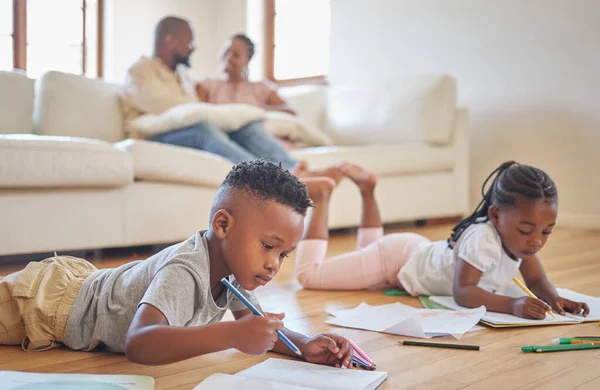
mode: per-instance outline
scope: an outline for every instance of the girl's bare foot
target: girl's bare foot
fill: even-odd
[[[363,168],[357,165],[349,163],[345,163],[340,165],[339,169],[344,175],[352,180],[359,188],[362,193],[369,192],[373,192],[375,187],[377,183],[377,179],[375,175],[370,173]]]
[[[327,177],[333,180],[336,186],[346,175],[342,172],[341,172],[338,166],[334,166],[319,170],[309,170],[308,165],[305,161],[300,161],[292,171],[294,175],[301,179],[313,177]]]
[[[336,184],[334,180],[328,177],[307,177],[309,178],[304,178],[300,181],[304,182],[307,188],[309,196],[315,205],[317,205],[321,202],[328,201]]]

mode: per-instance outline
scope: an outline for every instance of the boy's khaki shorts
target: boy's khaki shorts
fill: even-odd
[[[56,256],[39,262],[31,262],[21,271],[0,278],[0,345],[22,345],[23,350],[45,350],[58,347],[64,339],[64,333],[67,319],[75,298],[85,279],[93,272],[98,269],[85,260],[69,256]]]

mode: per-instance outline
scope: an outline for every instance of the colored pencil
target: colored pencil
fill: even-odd
[[[357,356],[352,356],[352,361],[355,362],[363,364],[367,366],[371,366],[369,365],[371,364],[365,361],[361,358]]]
[[[358,367],[367,370],[372,370],[372,367],[369,365],[365,364],[361,361],[358,360],[353,357],[352,361],[352,365],[355,367]]]
[[[556,338],[552,340],[552,344],[556,345],[577,344],[600,344],[600,338],[592,339],[585,339],[565,338]]]
[[[514,277],[513,279],[514,283],[518,285],[527,295],[533,298],[538,299],[517,277]],[[556,319],[555,315],[552,313],[551,309],[548,309],[548,314],[554,318]]]
[[[222,283],[255,314],[264,318],[264,314],[259,311],[255,306],[242,295],[236,287],[231,284],[227,278],[222,278]],[[279,330],[275,331],[279,337],[292,351],[298,355],[302,356],[302,354],[298,347],[286,336]]]
[[[376,369],[376,365],[374,363],[370,363],[368,362],[356,355],[353,355],[352,358],[352,362],[356,361],[357,363],[361,363],[366,366],[370,368],[368,369],[374,370]]]
[[[566,345],[560,345],[538,346],[523,346],[521,349],[522,352],[539,352],[537,353],[546,352],[553,352],[572,351],[581,350],[596,349],[600,349],[600,345],[586,344],[570,344]]]
[[[459,344],[439,343],[416,341],[399,341],[398,343],[409,346],[416,346],[431,347],[444,348],[459,349],[470,350],[474,350],[479,351],[481,347],[474,345]]]
[[[353,349],[357,352],[358,355],[362,357],[365,361],[371,364],[374,364],[373,360],[363,351],[352,341],[350,340],[348,340]]]
[[[359,361],[364,363],[368,365],[372,364],[371,363],[367,361],[359,355],[355,354],[353,354],[352,357],[354,359],[359,360]]]

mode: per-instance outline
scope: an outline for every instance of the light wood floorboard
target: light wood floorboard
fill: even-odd
[[[311,334],[316,332],[335,331],[354,340],[378,363],[378,369],[389,372],[389,377],[380,389],[536,389],[573,389],[584,390],[600,388],[600,350],[547,354],[522,354],[519,346],[535,344],[549,344],[552,338],[582,335],[600,337],[600,328],[597,323],[573,325],[495,330],[490,328],[466,334],[462,341],[483,347],[480,352],[406,347],[396,344],[404,337],[330,326],[324,323],[327,309],[351,308],[364,301],[372,305],[400,302],[420,307],[417,298],[384,296],[381,291],[304,291],[294,279],[294,261],[292,256],[283,266],[278,276],[267,286],[257,291],[261,304],[266,311],[286,312],[286,327]],[[26,353],[15,347],[0,347],[0,369],[36,372],[149,375],[155,378],[157,389],[189,389],[214,372],[234,373],[277,355],[271,353],[258,357],[248,356],[233,349],[161,367],[148,367],[128,362],[124,356],[101,352],[73,352],[64,348],[40,353]],[[600,232],[580,230],[556,229],[541,254],[546,271],[556,286],[572,289],[589,295],[600,296]],[[350,250],[354,247],[356,237],[352,234],[332,236],[328,254],[333,255]],[[445,225],[425,228],[410,228],[433,240],[444,239],[452,226]],[[99,267],[114,267],[133,259],[133,257],[108,259],[94,262]],[[20,269],[23,265],[2,265],[0,276]]]

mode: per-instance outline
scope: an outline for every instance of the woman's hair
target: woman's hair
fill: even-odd
[[[514,207],[516,197],[521,196],[526,198],[535,200],[540,199],[549,204],[557,200],[557,190],[555,184],[549,176],[541,170],[531,166],[525,165],[521,165],[514,161],[509,161],[503,163],[490,174],[484,182],[481,190],[483,198],[471,215],[458,223],[454,228],[448,242],[449,247],[453,248],[455,244],[461,235],[470,225],[488,221],[488,209],[493,205],[500,207]],[[492,182],[486,193],[485,191],[486,185],[495,174],[497,175]]]
[[[251,60],[255,52],[255,45],[251,39],[247,36],[244,34],[239,33],[241,34],[236,34],[230,39],[237,39],[242,41],[246,44],[248,52],[248,59]]]

